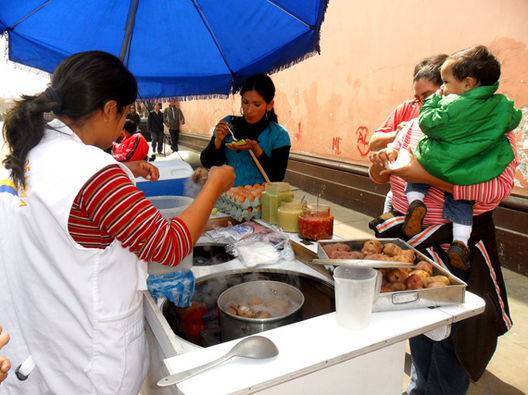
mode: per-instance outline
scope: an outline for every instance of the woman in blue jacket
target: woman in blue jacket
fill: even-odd
[[[270,77],[263,74],[250,76],[242,87],[240,92],[241,98],[241,111],[243,116],[228,116],[222,119],[216,126],[212,137],[208,145],[202,152],[200,157],[202,165],[208,168],[223,164],[227,164],[234,167],[236,175],[234,186],[261,183],[265,181],[249,152],[251,149],[271,181],[282,181],[285,176],[291,144],[287,130],[278,124],[278,120],[273,108],[275,92],[275,87]],[[230,132],[229,127],[233,131],[235,138],[239,141],[245,140],[245,144],[233,144],[233,137]]]

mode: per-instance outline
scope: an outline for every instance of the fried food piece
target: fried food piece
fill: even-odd
[[[425,261],[419,261],[417,265],[416,270],[422,270],[428,272],[431,276],[433,273],[433,267],[429,262]]]
[[[382,253],[383,249],[383,244],[378,240],[367,240],[363,245],[361,252],[363,255],[380,254]]]
[[[406,262],[413,263],[416,259],[416,255],[414,251],[410,249],[405,249],[407,250],[402,249],[399,255],[404,257],[406,258],[401,261]]]
[[[423,270],[420,270],[416,269],[409,273],[409,276],[416,275],[418,275],[421,279],[423,283],[425,283],[427,278],[431,277],[429,276],[431,275],[427,272]]]
[[[420,289],[424,288],[424,285],[422,279],[419,275],[415,274],[411,274],[405,281],[405,286],[406,284],[407,289]]]
[[[407,278],[410,275],[405,271],[400,269],[400,268],[390,270],[386,275],[386,278],[389,283],[396,282],[404,282]]]
[[[402,251],[401,247],[400,247],[393,243],[386,243],[383,248],[383,253],[388,256],[391,257],[398,255],[400,255]]]
[[[362,253],[358,251],[335,251],[329,257],[332,259],[361,259],[364,257]]]
[[[435,275],[437,276],[432,276],[428,278],[425,282],[426,287],[430,288],[431,287],[430,284],[435,282],[439,282],[443,284],[444,286],[448,286],[450,285],[450,281],[448,277],[443,275]]]

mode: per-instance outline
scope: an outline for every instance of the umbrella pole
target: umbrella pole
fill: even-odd
[[[131,4],[129,10],[126,27],[125,34],[122,44],[120,55],[120,59],[123,63],[128,49],[129,48],[133,29],[135,23],[135,19],[138,3],[139,0],[131,0]]]

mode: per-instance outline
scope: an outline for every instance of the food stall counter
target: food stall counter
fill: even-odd
[[[452,323],[481,313],[485,305],[483,299],[467,291],[465,303],[459,305],[373,313],[371,324],[363,330],[352,331],[338,327],[334,312],[260,333],[275,343],[279,351],[278,356],[270,359],[254,360],[243,358],[233,358],[225,363],[171,387],[163,388],[175,394],[247,394],[251,393],[268,394],[305,394],[338,393],[401,394],[404,368],[405,342],[409,338],[447,326]],[[199,349],[169,358],[164,361],[168,373],[173,374],[206,363],[219,357],[231,349],[238,339],[207,348]]]

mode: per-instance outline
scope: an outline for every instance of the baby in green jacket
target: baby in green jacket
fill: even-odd
[[[515,156],[505,133],[516,128],[521,119],[521,111],[513,107],[513,101],[504,95],[496,94],[500,72],[500,64],[493,54],[484,46],[476,46],[454,53],[448,57],[442,66],[441,73],[443,84],[438,91],[427,99],[419,114],[419,124],[424,134],[418,144],[415,154],[417,159],[430,174],[455,185],[471,185],[488,181],[500,175]],[[453,222],[453,240],[448,251],[451,265],[460,269],[469,269],[469,251],[467,244],[472,231],[473,201],[454,200],[452,194],[444,192],[445,200],[442,217]],[[403,230],[408,237],[421,232],[422,222],[427,210],[423,200],[429,188],[426,184],[408,183],[406,189],[409,206]]]

